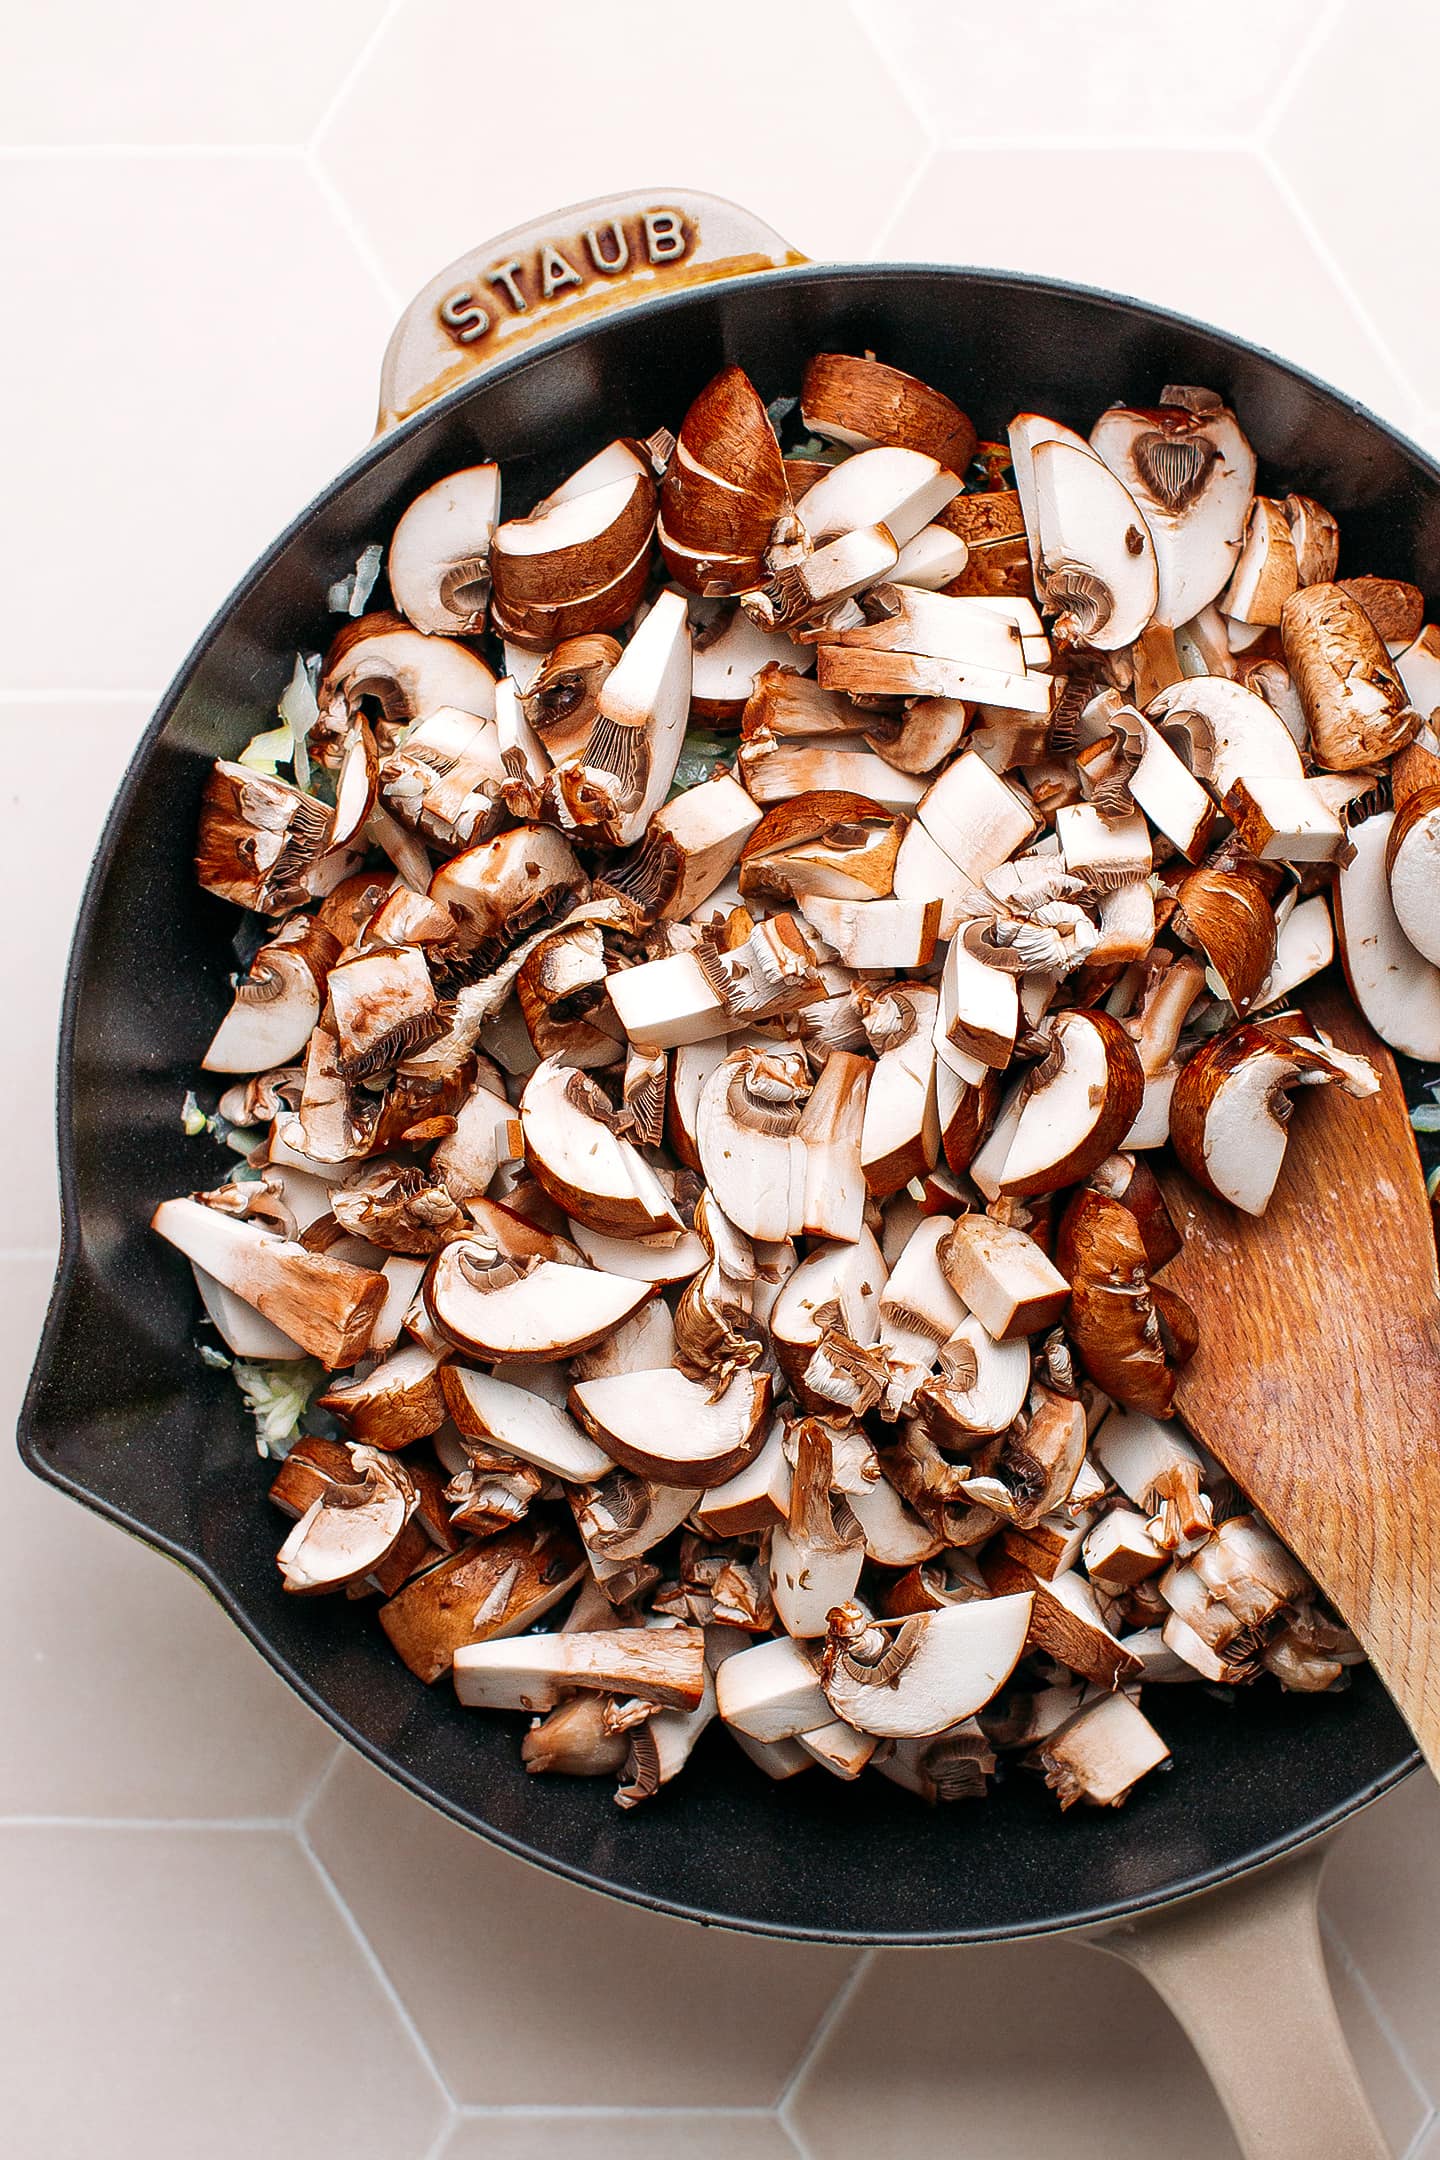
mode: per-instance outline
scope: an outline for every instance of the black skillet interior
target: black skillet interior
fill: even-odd
[[[273,1563],[278,1531],[249,1425],[226,1376],[198,1364],[190,1271],[144,1229],[157,1199],[214,1181],[213,1144],[184,1137],[179,1105],[226,999],[233,914],[194,889],[190,861],[199,789],[210,758],[233,753],[272,710],[296,649],[324,639],[325,590],[424,484],[482,455],[502,460],[511,508],[523,506],[609,437],[671,423],[720,364],[743,362],[768,398],[794,391],[814,349],[871,350],[951,392],[993,436],[1022,403],[1086,430],[1104,402],[1153,402],[1167,381],[1212,385],[1236,407],[1262,458],[1262,480],[1310,491],[1340,515],[1345,568],[1410,576],[1423,586],[1440,546],[1440,471],[1359,408],[1271,357],[1181,319],[1099,294],[1006,276],[912,267],[801,270],[692,292],[589,326],[455,394],[359,460],[279,541],[200,640],[140,749],[100,845],[73,950],[60,1053],[60,1138],[66,1234],[61,1273],[21,1423],[21,1450],[34,1471],[190,1567],[301,1694],[367,1756],[460,1821],[539,1864],[629,1899],[720,1924],[801,1937],[915,1944],[996,1938],[1077,1925],[1197,1890],[1317,1832],[1397,1780],[1415,1761],[1402,1724],[1368,1669],[1336,1698],[1285,1697],[1267,1685],[1222,1702],[1200,1688],[1157,1691],[1153,1715],[1175,1751],[1174,1771],[1151,1779],[1123,1810],[1060,1814],[1032,1777],[1015,1773],[988,1805],[930,1811],[879,1778],[844,1787],[819,1774],[775,1787],[715,1733],[688,1774],[642,1810],[617,1811],[607,1782],[529,1779],[518,1763],[518,1721],[462,1713],[444,1688],[426,1692],[395,1659],[373,1619],[344,1601],[286,1598]]]

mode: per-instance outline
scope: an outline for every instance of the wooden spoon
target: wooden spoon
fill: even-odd
[[[1357,1101],[1337,1086],[1300,1090],[1280,1180],[1264,1217],[1249,1217],[1207,1194],[1174,1166],[1159,1172],[1184,1248],[1162,1275],[1195,1309],[1201,1345],[1178,1379],[1177,1410],[1187,1427],[1217,1457],[1304,1565],[1358,1637],[1438,1776],[1440,1772],[1440,1288],[1430,1210],[1405,1097],[1394,1061],[1340,987],[1327,984],[1305,999],[1305,1010],[1342,1048],[1366,1052],[1382,1077],[1378,1095]]]

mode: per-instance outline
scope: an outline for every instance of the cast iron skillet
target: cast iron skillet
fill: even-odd
[[[820,1774],[775,1787],[715,1733],[687,1775],[642,1810],[617,1811],[607,1782],[529,1778],[519,1765],[519,1720],[475,1716],[412,1679],[369,1616],[345,1601],[286,1598],[273,1560],[279,1534],[250,1429],[228,1378],[197,1363],[191,1271],[144,1227],[158,1199],[214,1181],[213,1145],[183,1136],[179,1105],[226,1000],[233,912],[195,889],[190,866],[198,797],[211,758],[233,754],[272,709],[296,650],[324,639],[326,587],[425,484],[481,455],[501,460],[512,512],[611,437],[673,422],[720,364],[742,361],[768,398],[796,389],[806,357],[819,348],[876,353],[951,392],[991,437],[1023,403],[1085,430],[1106,401],[1153,402],[1167,381],[1213,385],[1238,411],[1271,483],[1310,491],[1339,514],[1347,567],[1425,580],[1440,546],[1440,470],[1362,408],[1268,354],[1156,308],[1051,282],[959,268],[804,267],[693,287],[591,320],[496,365],[376,443],[285,532],[230,598],[182,668],[136,754],[96,856],[72,951],[59,1050],[59,1131],[65,1238],[59,1276],[21,1422],[20,1449],[33,1471],[190,1568],[308,1703],[372,1761],[460,1822],[543,1867],[623,1898],[708,1922],[794,1937],[890,1944],[962,1943],[1092,1925],[1206,1888],[1311,1839],[1399,1780],[1418,1760],[1399,1718],[1367,1669],[1344,1694],[1314,1700],[1260,1687],[1223,1702],[1201,1687],[1157,1691],[1154,1715],[1175,1752],[1174,1772],[1150,1778],[1123,1810],[1059,1812],[1034,1778],[1013,1774],[989,1805],[930,1811],[879,1778],[844,1787]]]

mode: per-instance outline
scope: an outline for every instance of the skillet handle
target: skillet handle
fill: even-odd
[[[806,259],[761,220],[722,198],[689,190],[649,189],[579,204],[511,230],[458,258],[428,283],[407,308],[391,338],[383,362],[377,436],[498,361],[599,315],[689,286],[803,264]]]
[[[1131,1965],[1149,1981],[1181,2023],[1216,2088],[1247,2160],[1389,2160],[1390,2149],[1374,2118],[1342,2032],[1324,1965],[1316,1910],[1319,1882],[1327,1854],[1324,1842],[1218,1890],[1089,1932],[1084,1939]]]

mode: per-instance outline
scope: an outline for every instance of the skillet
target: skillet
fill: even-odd
[[[1260,481],[1312,492],[1340,518],[1342,567],[1427,581],[1440,538],[1440,469],[1356,403],[1262,350],[1139,302],[1052,281],[949,267],[810,266],[733,205],[673,191],[586,206],[494,242],[442,273],[415,303],[391,342],[378,439],[276,541],[201,635],[143,737],[101,839],[75,933],[62,1018],[58,1088],[64,1250],[19,1429],[31,1470],[190,1569],[311,1707],[373,1762],[458,1821],[528,1860],[593,1888],[677,1915],[763,1934],[858,1944],[956,1944],[1108,1926],[1105,1945],[1138,1959],[1138,1916],[1245,1876],[1314,1841],[1402,1778],[1418,1760],[1400,1719],[1368,1668],[1339,1696],[1297,1697],[1258,1687],[1223,1702],[1202,1687],[1167,1689],[1156,1713],[1176,1760],[1119,1810],[1059,1812],[1038,1783],[1015,1775],[986,1807],[930,1811],[880,1779],[845,1787],[818,1775],[776,1787],[714,1733],[685,1777],[643,1810],[615,1810],[606,1782],[530,1779],[520,1765],[515,1719],[477,1718],[415,1683],[376,1628],[344,1601],[286,1598],[273,1562],[277,1533],[249,1422],[227,1377],[198,1363],[190,1269],[145,1229],[157,1200],[216,1180],[214,1144],[184,1137],[178,1108],[226,1002],[233,913],[194,887],[191,860],[200,790],[211,759],[234,754],[272,709],[297,649],[318,642],[328,587],[426,484],[482,456],[500,460],[513,515],[614,434],[645,434],[676,415],[725,361],[742,362],[768,399],[792,391],[814,350],[872,351],[950,392],[992,438],[1021,403],[1086,431],[1105,402],[1153,403],[1167,381],[1210,385],[1236,408],[1260,458]],[[1265,1912],[1291,1966],[1313,1968],[1313,1866],[1290,1867],[1231,1891],[1232,1908]],[[1361,2112],[1350,2143],[1333,2093],[1322,2150],[1369,2153]],[[541,299],[546,240],[585,278]],[[1216,2074],[1233,2113],[1246,2113],[1245,2076]],[[1196,2035],[1213,2071],[1222,2040]],[[1430,1074],[1407,1068],[1412,1100]]]

